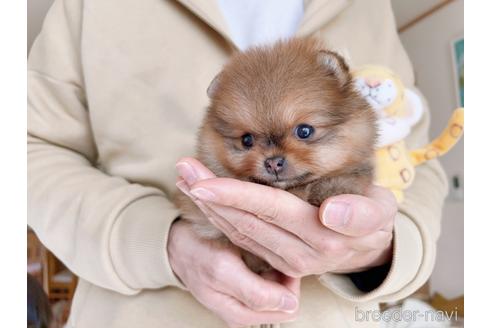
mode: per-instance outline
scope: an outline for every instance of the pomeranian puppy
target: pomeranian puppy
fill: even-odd
[[[375,115],[367,102],[357,91],[344,59],[334,52],[325,49],[320,41],[311,38],[280,41],[271,46],[260,46],[234,55],[212,82],[207,91],[210,103],[198,137],[197,158],[219,177],[229,177],[279,188],[292,193],[317,207],[328,197],[340,194],[364,194],[373,177],[373,155],[376,136]],[[223,234],[213,226],[187,196],[178,191],[176,202],[181,211],[181,218],[192,222],[201,236],[211,239],[224,239]],[[258,272],[263,265],[248,254],[245,259],[250,268]]]

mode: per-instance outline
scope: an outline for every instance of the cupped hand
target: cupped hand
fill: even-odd
[[[195,298],[206,307],[217,315],[231,327],[237,327],[291,321],[295,318],[298,307],[299,285],[299,279],[287,277],[278,272],[270,272],[268,276],[260,276],[253,273],[246,267],[242,260],[238,248],[233,245],[221,242],[201,239],[187,222],[179,220],[172,225],[168,243],[168,253],[172,269]]]
[[[187,193],[213,224],[221,230],[236,245],[264,259],[280,272],[292,277],[300,277],[328,272],[344,273],[362,271],[375,266],[381,265],[391,260],[392,254],[393,225],[397,209],[395,197],[387,189],[375,186],[371,187],[367,197],[358,195],[340,195],[329,198],[318,208],[285,191],[258,184],[227,178],[218,178],[197,160],[192,158],[184,158],[176,164],[181,177],[177,185],[183,192]]]

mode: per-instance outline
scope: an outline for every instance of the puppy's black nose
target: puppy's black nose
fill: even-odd
[[[268,173],[273,175],[277,175],[282,172],[285,168],[287,163],[284,157],[278,156],[274,157],[271,157],[266,159],[264,163],[266,169]]]

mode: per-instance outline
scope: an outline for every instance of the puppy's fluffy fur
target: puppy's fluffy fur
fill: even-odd
[[[314,39],[292,39],[269,46],[253,48],[245,52],[235,54],[208,88],[210,104],[198,137],[197,158],[218,176],[259,183],[289,191],[317,207],[328,197],[339,194],[364,194],[372,180],[373,172],[372,160],[376,135],[374,112],[355,89],[347,66],[343,58],[333,52],[326,50],[320,42]],[[213,239],[223,238],[222,233],[213,226],[186,196],[179,193],[176,198],[182,214],[182,218],[193,222],[202,236]],[[250,262],[253,268],[258,265]]]

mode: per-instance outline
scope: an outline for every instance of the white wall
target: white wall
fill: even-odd
[[[392,4],[393,10],[397,24],[398,28],[403,26],[422,14],[429,10],[435,6],[441,4],[446,0],[392,0]]]
[[[451,44],[452,40],[463,35],[464,27],[464,0],[457,0],[439,10],[402,33],[400,36],[414,66],[417,80],[417,85],[427,98],[431,109],[432,119],[430,136],[437,136],[445,125],[453,109],[458,106],[455,91],[451,50]],[[442,293],[448,297],[455,297],[463,294],[464,262],[464,205],[462,200],[454,200],[449,196],[443,211],[441,237],[438,244],[438,254],[435,269],[431,277],[431,289]],[[450,177],[457,174],[463,179],[464,157],[463,140],[453,150],[441,159],[441,163]]]

